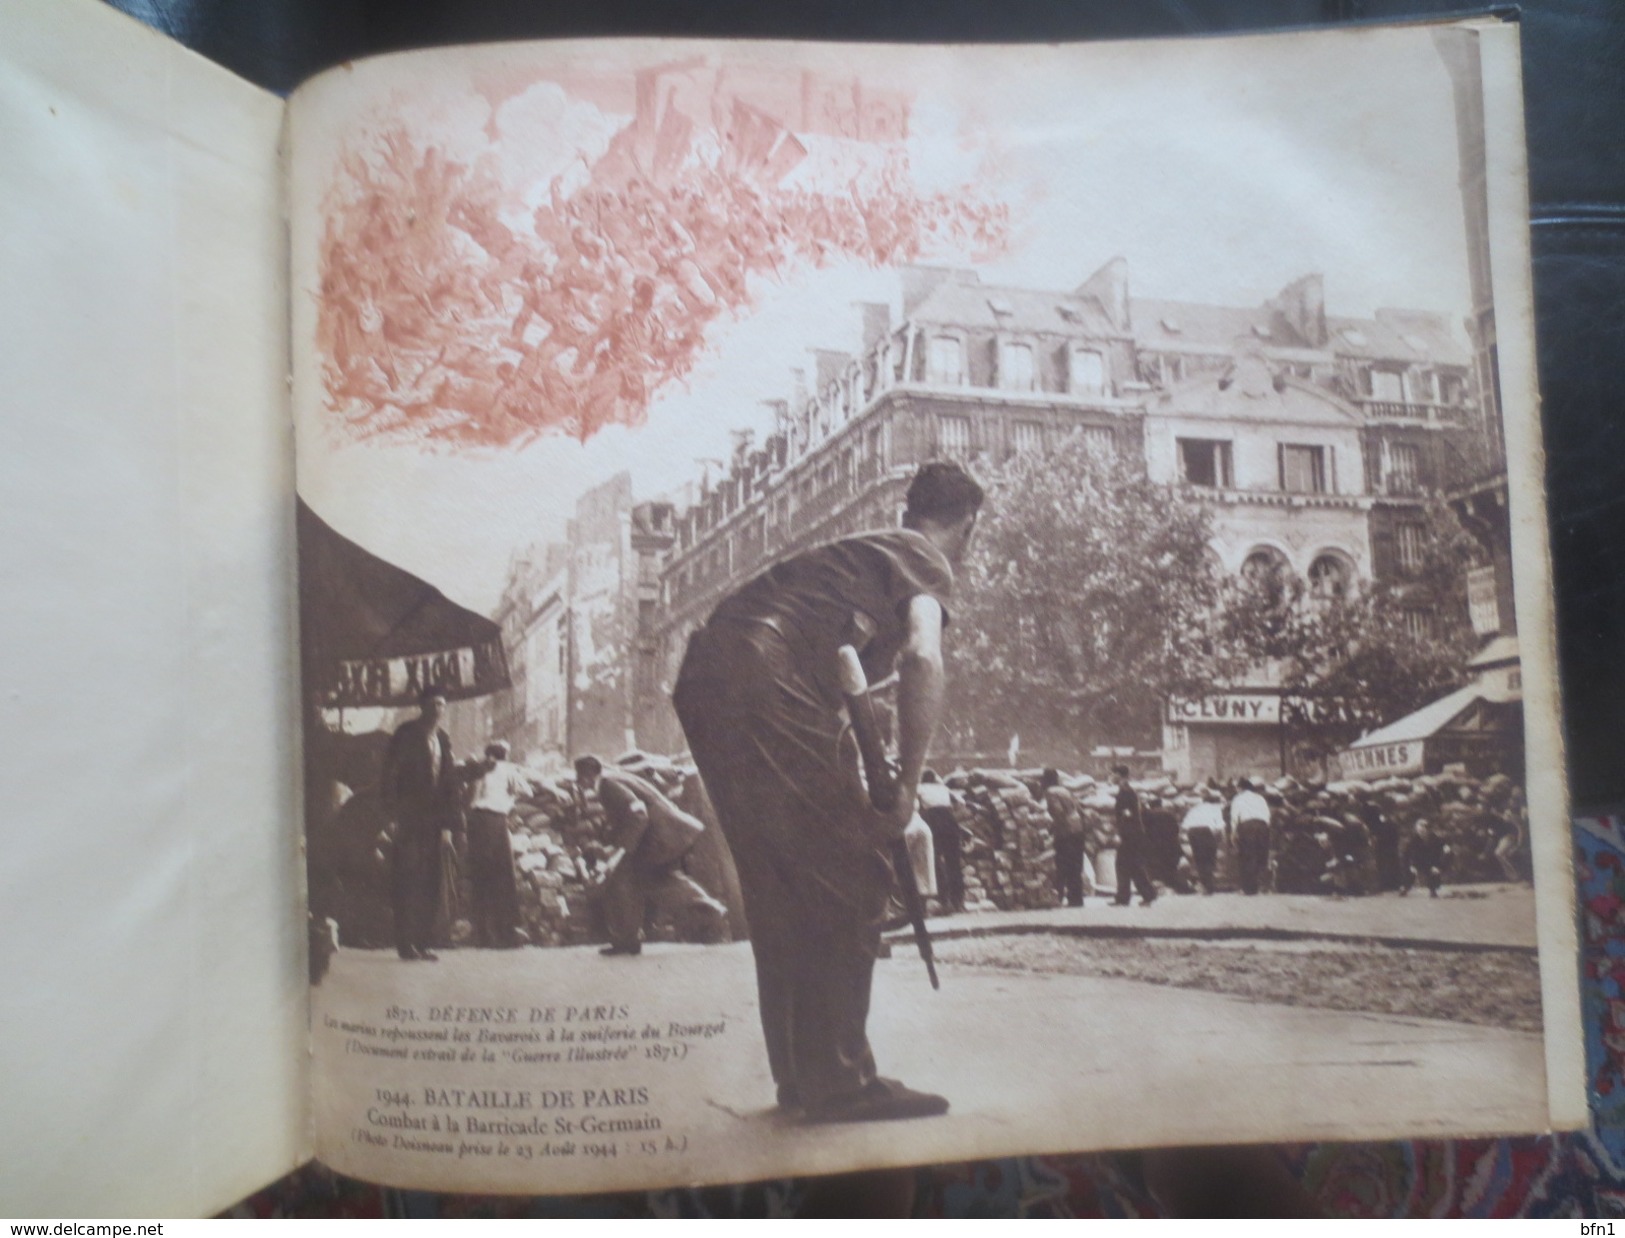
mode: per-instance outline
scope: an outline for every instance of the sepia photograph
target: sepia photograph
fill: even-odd
[[[324,76],[296,101],[292,215],[303,775],[320,1154],[371,1178],[561,1191],[592,1182],[707,1181],[1026,1151],[1263,1139],[1492,1134],[1548,1124],[1533,836],[1567,829],[1560,803],[1531,804],[1523,681],[1552,682],[1548,641],[1521,656],[1515,582],[1516,517],[1539,499],[1507,439],[1538,416],[1527,381],[1503,382],[1497,322],[1493,221],[1507,188],[1489,153],[1479,29],[1448,26],[1134,47],[933,49],[651,42],[467,49],[421,80],[409,54]]]

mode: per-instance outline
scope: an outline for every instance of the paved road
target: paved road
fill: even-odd
[[[1292,1008],[1125,980],[1019,973],[946,964],[941,992],[932,993],[911,950],[878,964],[871,1032],[882,1072],[951,1097],[950,1116],[911,1123],[808,1128],[777,1117],[756,1019],[754,976],[748,945],[652,945],[637,959],[603,959],[590,949],[446,952],[439,964],[402,964],[388,952],[342,951],[314,1001],[318,1115],[330,1132],[321,1159],[359,1176],[444,1188],[571,1191],[637,1184],[724,1181],[875,1165],[1156,1143],[1500,1133],[1541,1129],[1545,1115],[1541,1042],[1535,1035],[1440,1021]],[[510,1151],[466,1155],[398,1152],[394,1171],[370,1137],[390,1142],[399,1130],[366,1117],[406,1113],[413,1121],[456,1109],[425,1102],[430,1087],[528,1091],[518,1108],[459,1112],[464,1120],[541,1119],[549,1134],[470,1140]],[[341,1022],[383,1029],[390,1005],[413,1008],[418,1019],[395,1026],[466,1032],[463,1050],[490,1051],[496,1061],[413,1061],[355,1052],[358,1043],[399,1052],[401,1043],[332,1026]],[[516,1023],[434,1021],[432,1008],[480,1007],[513,1007]],[[1197,909],[1084,909],[1083,917],[1194,917]],[[583,1048],[620,1055],[619,1061],[541,1063],[535,1055]],[[550,1029],[576,1040],[479,1046],[480,1034],[543,1036]],[[379,1107],[376,1089],[395,1086],[415,1097],[412,1109]],[[1346,916],[1422,915],[1396,899]],[[661,1128],[602,1133],[603,1121],[652,1119]],[[1226,920],[1263,913],[1223,906],[1216,895],[1204,915]],[[589,1156],[587,1145],[616,1148],[613,1160]],[[569,1136],[554,1133],[558,1118],[575,1125]],[[529,1143],[532,1159],[516,1160],[517,1145]],[[584,1118],[600,1130],[583,1137]]]

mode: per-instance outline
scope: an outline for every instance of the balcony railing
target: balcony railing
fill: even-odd
[[[1412,421],[1427,424],[1455,424],[1461,420],[1462,411],[1459,407],[1429,403],[1364,398],[1361,403],[1368,417],[1375,419]]]

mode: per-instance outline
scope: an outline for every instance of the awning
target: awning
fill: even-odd
[[[1365,736],[1339,754],[1338,760],[1344,779],[1375,779],[1389,776],[1423,773],[1428,761],[1428,742],[1449,734],[1466,735],[1491,733],[1501,728],[1500,707],[1519,702],[1521,695],[1501,678],[1486,676],[1449,694],[1400,719]]]
[[[510,687],[499,625],[451,601],[432,585],[367,551],[336,532],[299,499],[296,516],[298,551],[301,660],[305,691],[319,706],[410,706],[431,686],[450,699],[467,699]]]

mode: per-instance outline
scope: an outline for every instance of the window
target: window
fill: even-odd
[[[1240,574],[1248,589],[1254,591],[1271,607],[1279,607],[1288,600],[1288,587],[1293,574],[1290,564],[1282,552],[1270,546],[1260,546],[1251,551],[1243,562]]]
[[[1401,615],[1403,625],[1406,632],[1413,640],[1424,641],[1432,639],[1433,633],[1432,615],[1429,610],[1418,608],[1406,608]]]
[[[1404,573],[1413,574],[1419,572],[1423,565],[1423,549],[1425,534],[1424,526],[1418,522],[1409,521],[1398,524],[1396,532],[1397,558],[1400,568]]]
[[[1080,429],[1086,452],[1096,460],[1106,460],[1116,456],[1116,433],[1110,426],[1085,426]],[[1229,444],[1220,444],[1227,448]]]
[[[929,368],[928,379],[935,384],[961,385],[965,382],[964,369],[964,350],[960,339],[946,336],[936,336],[930,341],[928,361]]]
[[[1420,448],[1417,444],[1392,442],[1386,444],[1387,465],[1385,483],[1386,493],[1398,495],[1413,495],[1420,491]]]
[[[1406,373],[1403,377],[1408,400],[1415,403],[1429,403],[1436,402],[1437,390],[1435,373],[1430,370],[1414,370]]]
[[[964,416],[952,415],[939,415],[938,420],[938,449],[940,455],[950,458],[963,458],[970,453],[970,419]]]
[[[1027,344],[1006,342],[1000,345],[998,378],[1000,387],[1007,390],[1028,391],[1035,389],[1033,348]]]
[[[1181,481],[1188,485],[1219,489],[1229,488],[1233,485],[1231,444],[1227,441],[1192,439],[1178,439]]]
[[[1371,369],[1370,374],[1370,395],[1376,400],[1400,403],[1405,400],[1403,375],[1394,371]]]
[[[650,553],[639,553],[638,558],[638,582],[640,586],[651,587],[657,587],[659,582],[659,564],[655,556]]]
[[[1024,454],[1031,454],[1041,452],[1044,446],[1044,428],[1041,422],[1017,421],[1012,423],[1012,444],[1015,451]]]
[[[1332,554],[1324,554],[1317,557],[1309,566],[1309,580],[1312,593],[1316,599],[1327,602],[1341,602],[1347,600],[1352,582],[1349,567],[1342,558]]]
[[[1289,493],[1324,493],[1328,491],[1327,449],[1319,446],[1283,444],[1278,447],[1280,489]]]
[[[1085,349],[1074,349],[1070,356],[1070,392],[1082,394],[1099,394],[1105,391],[1106,382],[1104,354],[1098,351]]]

